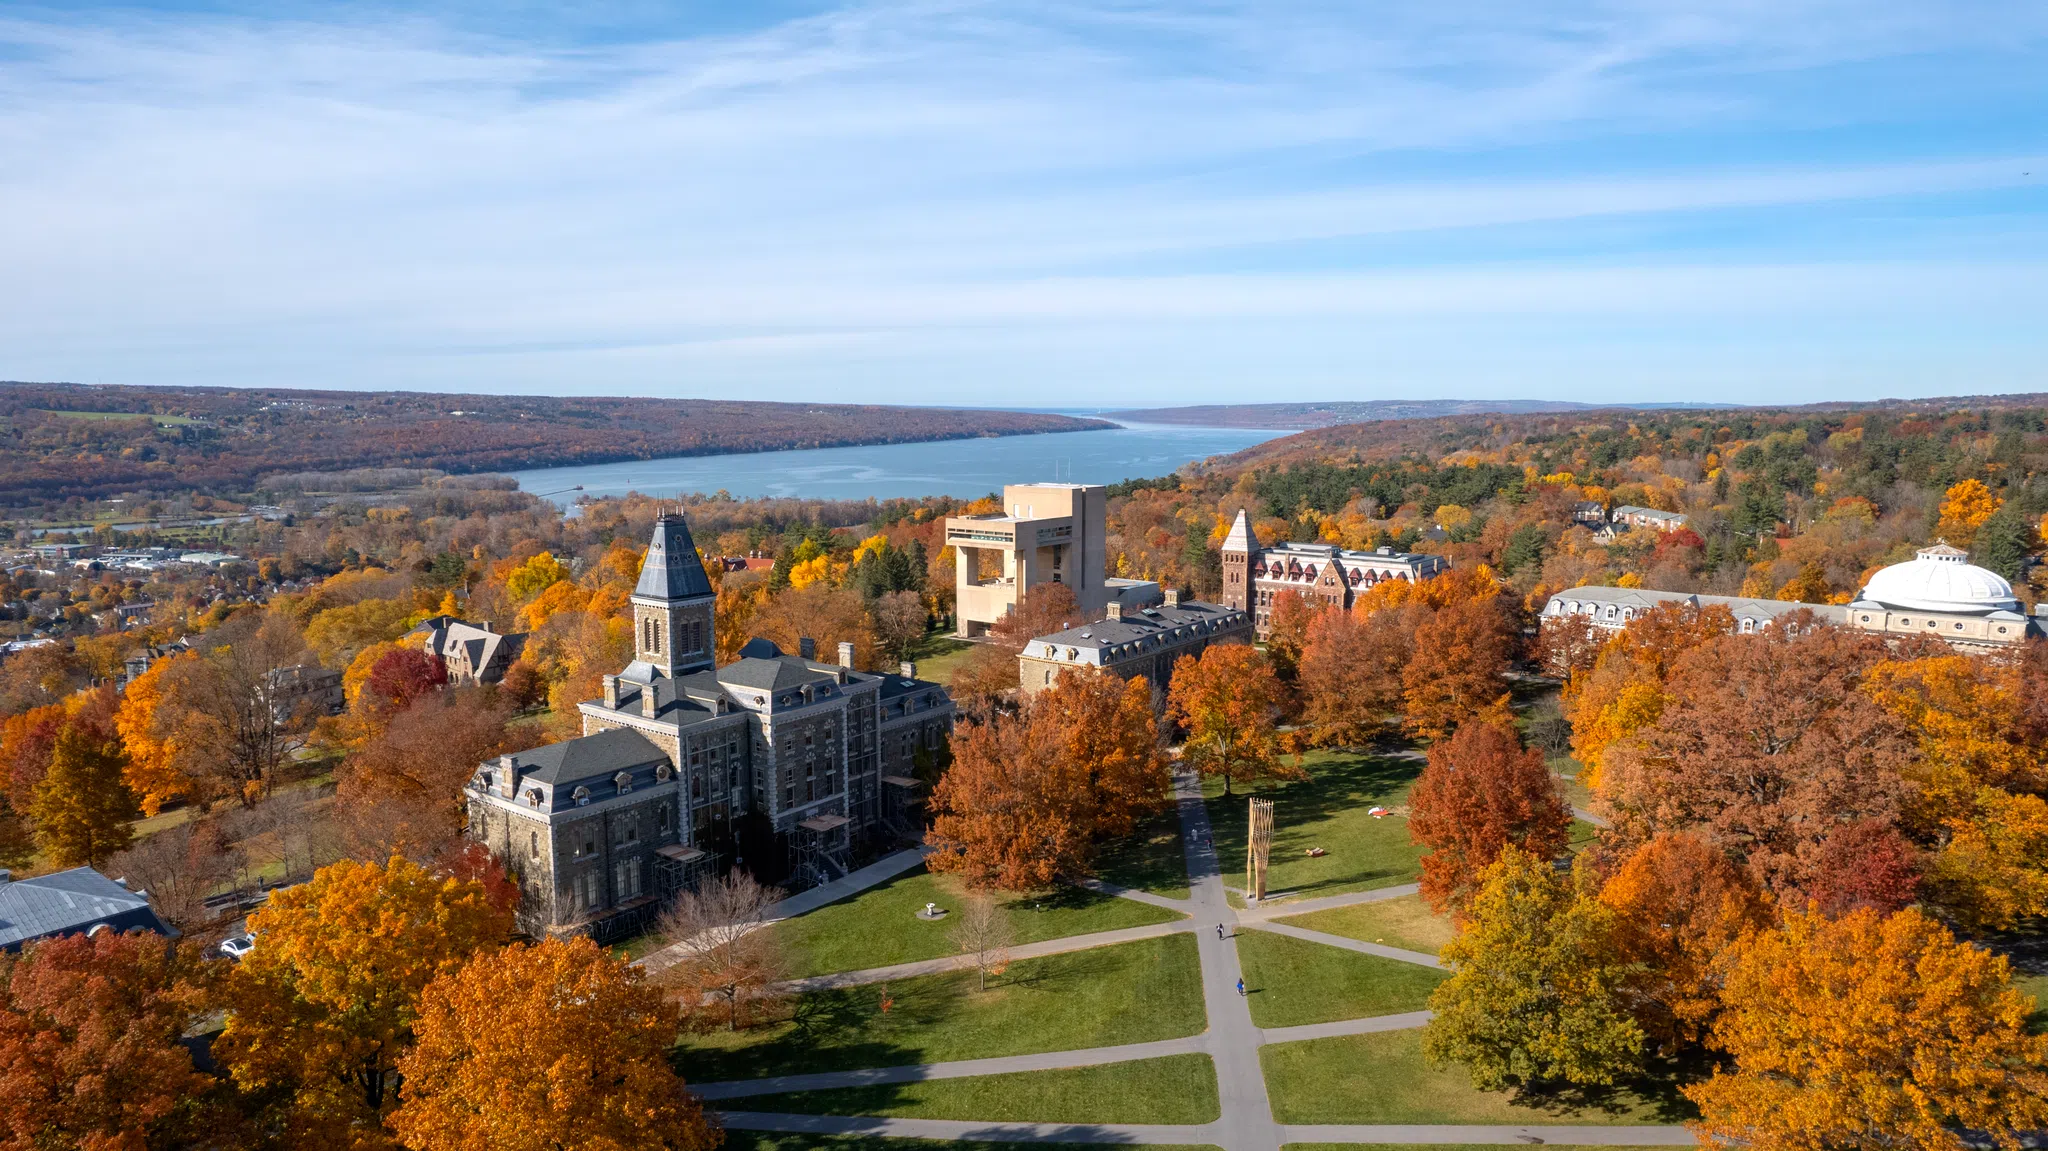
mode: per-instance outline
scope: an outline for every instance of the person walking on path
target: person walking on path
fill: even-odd
[[[1223,924],[1219,923],[1216,926],[1216,930],[1219,941],[1225,939],[1225,929]]]
[[[1243,978],[1239,978],[1236,983],[1236,990],[1242,998],[1246,993]]]

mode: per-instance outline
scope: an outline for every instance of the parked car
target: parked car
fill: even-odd
[[[246,934],[229,937],[220,944],[219,948],[223,955],[236,960],[243,958],[253,950],[255,943],[254,935]]]

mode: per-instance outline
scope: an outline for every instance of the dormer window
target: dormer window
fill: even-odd
[[[542,806],[544,801],[544,795],[540,788],[530,788],[527,793],[527,798],[528,802],[531,807],[538,808]]]
[[[673,769],[669,764],[664,763],[657,766],[655,774],[657,782],[667,782],[674,774]]]
[[[614,780],[618,793],[624,794],[632,791],[632,777],[630,773],[622,771],[615,775]]]
[[[486,771],[479,773],[478,780],[480,786],[483,790],[488,791],[493,787],[493,773]]]
[[[588,787],[580,786],[573,791],[572,796],[577,806],[586,806],[590,803],[591,794]]]

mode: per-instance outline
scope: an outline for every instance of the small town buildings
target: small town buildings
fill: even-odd
[[[406,638],[419,642],[426,653],[441,659],[445,665],[450,683],[471,685],[498,682],[523,649],[526,633],[503,634],[491,630],[489,623],[473,624],[449,615],[439,615],[424,621],[407,634]]]
[[[839,644],[835,662],[821,662],[808,639],[794,655],[754,638],[725,667],[714,666],[715,596],[682,516],[660,516],[634,592],[636,659],[619,673],[603,677],[603,698],[580,703],[584,736],[479,764],[466,790],[470,836],[488,847],[522,887],[521,921],[528,932],[612,936],[636,926],[663,899],[729,858],[761,876],[805,887],[845,875],[856,847],[909,832],[905,808],[946,746],[956,709],[942,686],[917,679],[907,663],[892,675],[855,670],[853,644]]]
[[[1684,514],[1630,505],[1622,505],[1614,509],[1610,517],[1611,523],[1617,527],[1636,528],[1648,528],[1663,532],[1675,531],[1686,526],[1689,518]]]
[[[1989,570],[1967,563],[1967,553],[1943,543],[1917,551],[1915,558],[1877,571],[1854,600],[1845,605],[1811,604],[1769,599],[1588,586],[1568,589],[1549,597],[1541,619],[1546,624],[1576,615],[1605,630],[1617,630],[1658,604],[1674,602],[1695,606],[1724,605],[1734,614],[1739,632],[1752,633],[1793,612],[1808,611],[1822,621],[1890,636],[1921,635],[1936,637],[1965,652],[1989,652],[2021,643],[2031,636],[2044,634],[2047,607],[2037,607],[2034,618],[2022,614],[2009,582]]]
[[[1606,510],[1603,504],[1597,501],[1581,501],[1574,504],[1571,515],[1574,523],[1585,527],[1600,527],[1606,523]]]
[[[345,703],[342,673],[313,664],[274,668],[266,674],[266,689],[275,722],[281,725],[292,722],[295,718],[339,714]]]
[[[9,871],[0,869],[0,952],[17,953],[25,944],[50,937],[105,928],[117,931],[143,929],[166,935],[174,934],[157,916],[144,893],[134,891],[88,867],[80,867],[31,878],[14,879]]]
[[[1442,556],[1397,552],[1386,546],[1371,552],[1343,549],[1327,544],[1287,543],[1262,548],[1252,532],[1246,512],[1240,511],[1221,548],[1222,605],[1250,613],[1257,634],[1262,640],[1268,633],[1274,596],[1293,589],[1313,601],[1348,609],[1357,597],[1381,581],[1392,579],[1418,581],[1448,570],[1449,564]]]
[[[1050,686],[1064,669],[1094,667],[1128,680],[1143,675],[1151,684],[1155,711],[1164,708],[1175,662],[1183,656],[1198,656],[1211,644],[1253,642],[1251,614],[1241,609],[1184,599],[1176,589],[1168,589],[1162,605],[1126,611],[1118,603],[1111,603],[1104,619],[1032,639],[1019,655],[1021,691],[1027,698]]]
[[[1005,485],[1002,513],[947,518],[944,542],[957,553],[956,598],[957,634],[964,639],[980,636],[1014,609],[1022,594],[1042,583],[1060,583],[1072,590],[1082,619],[1100,615],[1113,600],[1128,609],[1159,601],[1159,587],[1153,582],[1106,577],[1106,488],[1100,485],[1062,484]]]

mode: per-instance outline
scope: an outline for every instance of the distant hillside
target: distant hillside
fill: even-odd
[[[1490,413],[1514,414],[1587,410],[1603,405],[1537,400],[1384,400],[1380,401],[1210,405],[1128,410],[1109,413],[1109,418],[1135,423],[1191,426],[1304,430],[1359,422]]]
[[[135,494],[179,492],[226,494],[250,491],[262,475],[387,467],[469,473],[653,458],[1032,434],[1109,426],[1101,421],[1040,413],[880,406],[613,397],[544,397],[261,389],[124,387],[0,382],[0,505],[22,506]]]

